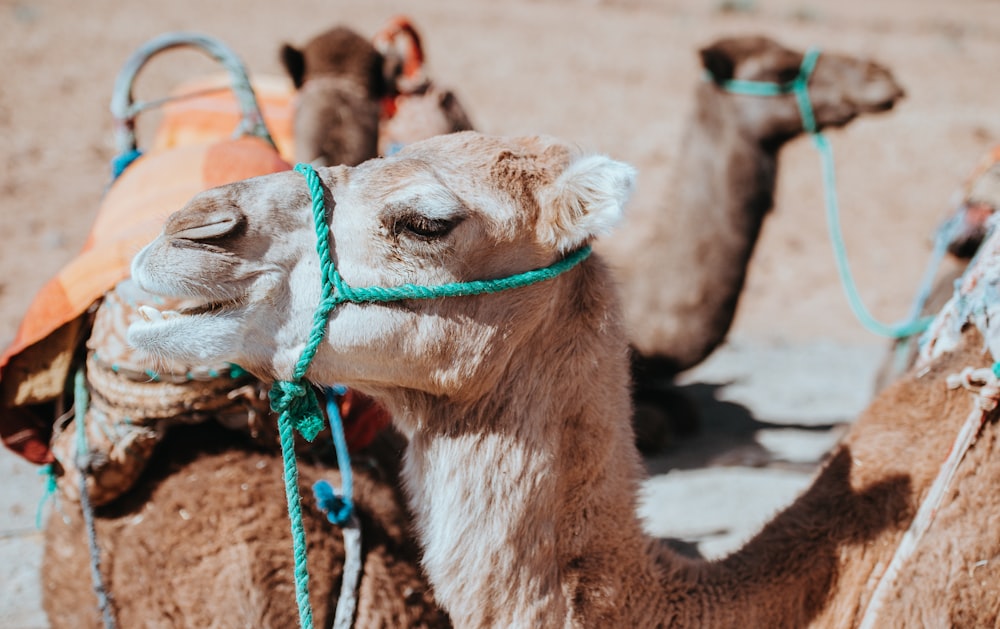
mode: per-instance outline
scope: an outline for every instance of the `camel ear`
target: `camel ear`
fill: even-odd
[[[576,159],[549,185],[540,194],[541,215],[538,231],[540,241],[564,252],[581,246],[595,237],[609,232],[622,218],[625,205],[632,193],[636,174],[633,167],[601,155],[592,155]]]
[[[305,61],[303,52],[286,43],[281,49],[280,55],[282,63],[289,75],[296,89],[301,88],[304,82],[305,65]]]
[[[735,71],[735,62],[731,55],[720,45],[714,44],[699,51],[703,67],[706,69],[716,83],[732,79]]]

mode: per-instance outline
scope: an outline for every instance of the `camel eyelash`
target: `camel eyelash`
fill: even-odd
[[[390,232],[395,237],[405,234],[427,241],[442,238],[447,235],[463,220],[464,216],[458,215],[443,217],[431,217],[411,210],[391,216],[389,223]]]

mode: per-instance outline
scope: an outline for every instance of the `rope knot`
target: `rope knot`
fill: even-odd
[[[326,514],[329,521],[334,524],[341,526],[347,524],[351,517],[353,509],[352,501],[348,498],[337,495],[330,483],[324,480],[319,480],[313,486],[313,492],[319,508]]]
[[[308,441],[312,441],[323,428],[325,421],[320,409],[316,396],[311,386],[300,381],[278,381],[273,384],[269,394],[271,409],[275,412],[287,416],[293,427],[297,431]]]
[[[1000,379],[997,374],[1000,368],[998,363],[988,368],[978,368],[966,367],[959,373],[949,375],[946,380],[949,389],[963,388],[977,394],[977,404],[980,409],[987,412],[996,409],[1000,400]]]

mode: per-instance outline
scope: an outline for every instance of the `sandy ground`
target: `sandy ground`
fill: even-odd
[[[426,0],[412,6],[378,0],[362,3],[326,0],[127,3],[118,1],[0,0],[0,204],[0,343],[7,345],[32,294],[81,247],[105,185],[112,148],[108,102],[113,79],[126,55],[147,39],[168,30],[195,30],[219,37],[240,53],[254,73],[278,73],[277,50],[282,41],[301,43],[329,24],[346,23],[370,35],[390,16],[405,9],[424,34],[430,69],[439,82],[455,87],[480,130],[503,134],[544,133],[565,138],[635,164],[641,173],[630,220],[641,221],[663,196],[699,71],[695,50],[720,35],[763,32],[797,48],[811,45],[877,59],[892,69],[908,97],[890,114],[866,118],[830,135],[837,160],[845,239],[863,296],[876,315],[893,320],[906,311],[930,248],[930,238],[954,191],[984,151],[1000,139],[995,75],[1000,59],[1000,5],[990,0],[837,0],[663,0],[506,2]],[[689,539],[708,555],[726,552],[802,489],[825,452],[869,397],[871,376],[885,344],[854,322],[839,287],[824,224],[818,159],[807,140],[798,140],[783,151],[775,210],[764,228],[729,344],[684,381],[705,410],[705,431],[652,460],[644,512],[654,533]],[[37,563],[40,536],[32,528],[41,481],[30,467],[0,452],[0,553],[0,626],[46,627],[38,606]],[[192,52],[151,64],[139,91],[159,95],[180,81],[216,69]],[[690,260],[669,260],[665,251],[664,268],[682,272]]]

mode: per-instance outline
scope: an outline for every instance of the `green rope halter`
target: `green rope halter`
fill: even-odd
[[[934,318],[920,316],[938,266],[945,253],[947,245],[947,230],[954,226],[943,225],[936,236],[934,249],[915,301],[907,318],[903,321],[890,325],[878,321],[864,305],[850,269],[840,223],[834,160],[831,146],[827,138],[817,128],[814,112],[808,92],[808,83],[820,53],[819,49],[810,47],[804,55],[798,74],[792,81],[782,84],[738,79],[718,80],[709,75],[710,79],[723,89],[735,94],[755,96],[775,96],[794,94],[803,124],[804,131],[809,134],[820,156],[823,176],[827,222],[840,280],[852,310],[862,325],[872,333],[889,338],[904,338],[923,332]]]
[[[331,258],[324,188],[313,166],[299,163],[294,169],[305,177],[312,199],[312,210],[317,240],[316,249],[320,259],[322,283],[321,299],[315,311],[309,339],[296,365],[291,380],[275,382],[270,393],[271,409],[279,414],[279,432],[284,463],[285,486],[294,547],[296,593],[301,627],[310,629],[313,625],[312,610],[309,600],[305,534],[303,526],[294,449],[294,430],[311,442],[324,426],[324,418],[313,389],[305,380],[306,373],[324,338],[330,314],[336,306],[345,303],[368,303],[488,294],[526,286],[551,279],[575,267],[590,255],[591,247],[586,245],[549,266],[498,279],[451,283],[435,286],[424,286],[409,284],[393,287],[351,287],[344,281]]]

